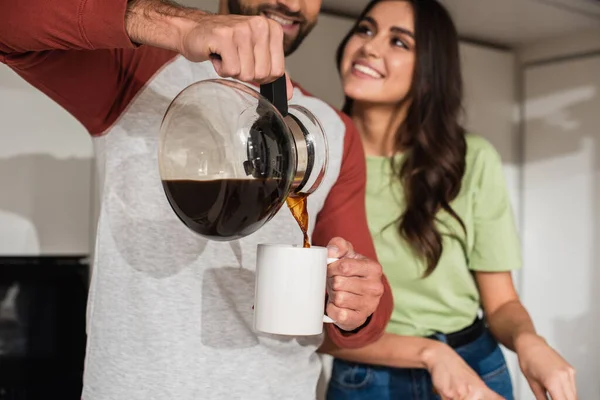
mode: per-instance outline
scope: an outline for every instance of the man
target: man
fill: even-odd
[[[256,16],[210,15],[163,0],[0,0],[0,60],[75,116],[92,135],[96,151],[102,202],[88,312],[88,341],[83,400],[216,399],[313,399],[321,365],[315,354],[322,337],[287,338],[255,334],[251,324],[256,244],[261,243],[301,243],[300,231],[288,210],[284,209],[255,234],[234,242],[211,242],[198,237],[180,223],[165,198],[157,171],[157,145],[160,122],[172,98],[192,82],[222,76],[258,83],[270,81],[284,73],[284,49],[291,53],[315,23],[320,6],[320,0],[240,0],[222,4],[222,9]],[[391,295],[377,263],[366,223],[364,207],[364,160],[360,140],[348,119],[317,100],[295,88],[293,101],[309,108],[319,119],[328,134],[330,168],[318,191],[309,197],[309,209],[314,225],[311,233],[314,245],[330,245],[330,256],[342,258],[328,268],[327,314],[338,323],[326,327],[327,339],[339,347],[356,348],[376,340],[382,334],[391,312]]]

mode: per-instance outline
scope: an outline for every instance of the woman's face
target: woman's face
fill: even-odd
[[[348,41],[343,53],[340,69],[344,92],[347,96],[356,101],[380,104],[396,104],[405,99],[410,90],[415,62],[414,19],[414,15],[411,3],[404,1],[382,1],[374,6],[365,17],[359,23]]]

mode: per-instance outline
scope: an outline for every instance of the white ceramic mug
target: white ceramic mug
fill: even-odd
[[[304,248],[300,246],[269,244],[258,244],[255,286],[254,319],[254,331],[272,334],[300,336],[317,335],[323,332],[323,323],[334,323],[332,319],[324,315],[327,272],[327,264],[338,260],[327,256],[327,248],[314,246],[309,248]]]

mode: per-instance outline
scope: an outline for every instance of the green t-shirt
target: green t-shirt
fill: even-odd
[[[458,331],[472,323],[480,307],[480,298],[472,271],[511,271],[521,267],[521,256],[519,238],[515,226],[509,198],[499,155],[489,142],[479,136],[467,135],[466,169],[460,192],[451,205],[454,211],[459,215],[466,227],[466,235],[457,221],[444,211],[439,212],[437,226],[443,236],[443,253],[435,271],[424,279],[425,263],[399,234],[395,221],[401,214],[405,206],[404,193],[397,177],[391,176],[390,158],[367,156],[367,217],[379,260],[392,288],[394,299],[394,309],[387,332],[409,336],[427,336],[436,332],[447,333]]]

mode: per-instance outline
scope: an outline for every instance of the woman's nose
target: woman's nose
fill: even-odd
[[[382,40],[377,37],[373,37],[364,43],[362,49],[363,55],[368,57],[379,58],[382,56],[382,45],[381,47]]]

